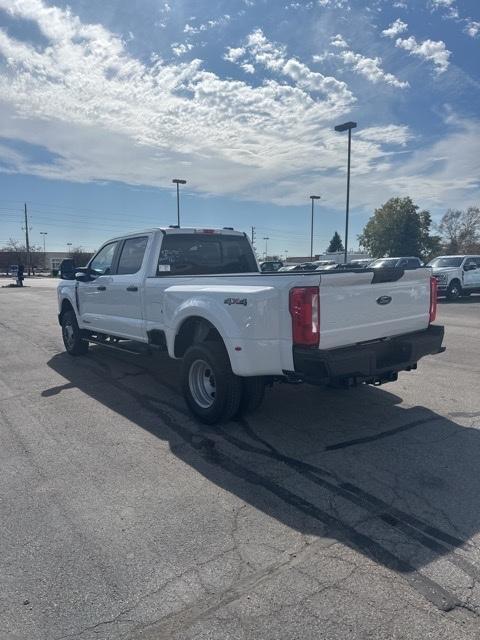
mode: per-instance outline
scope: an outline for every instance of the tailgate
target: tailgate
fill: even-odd
[[[404,271],[395,269],[378,270],[374,273],[370,272],[321,274],[320,286],[320,349],[328,349],[393,336],[426,329],[429,324],[430,284],[431,269],[420,268],[415,270]]]

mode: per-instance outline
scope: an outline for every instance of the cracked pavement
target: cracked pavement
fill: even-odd
[[[398,383],[340,391],[279,384],[267,391],[265,403],[255,415],[215,430],[192,420],[178,391],[178,364],[161,355],[135,357],[94,346],[87,357],[72,359],[63,352],[53,285],[36,281],[30,288],[0,290],[0,622],[0,640],[141,640],[365,638],[480,639],[480,394],[480,296],[439,306],[439,322],[446,324],[446,353],[422,360],[416,372],[401,374]]]

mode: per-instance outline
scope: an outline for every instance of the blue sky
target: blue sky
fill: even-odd
[[[78,0],[52,3],[41,0],[0,0],[0,246],[11,237],[21,238],[23,201],[29,205],[32,242],[40,244],[41,231],[47,232],[47,248],[63,251],[68,241],[92,250],[109,236],[152,225],[168,225],[176,222],[175,192],[170,179],[180,176],[189,182],[182,191],[182,224],[198,226],[232,226],[248,231],[255,225],[261,251],[268,235],[270,253],[308,254],[310,193],[322,196],[316,207],[315,251],[323,251],[335,229],[343,236],[345,200],[346,136],[333,132],[334,125],[351,119],[359,122],[352,143],[351,246],[375,208],[393,196],[409,195],[438,219],[447,208],[480,205],[479,81],[480,9],[479,0],[337,0],[286,1],[258,0],[102,1]]]

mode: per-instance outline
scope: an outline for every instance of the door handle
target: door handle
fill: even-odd
[[[138,287],[133,285],[126,287],[126,289],[127,291],[132,292],[136,292],[138,291]]]
[[[97,286],[97,290],[100,291],[104,291],[106,290],[106,286],[100,285],[101,286]]]

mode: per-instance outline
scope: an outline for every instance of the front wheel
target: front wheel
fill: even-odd
[[[457,280],[453,280],[448,287],[446,295],[447,299],[451,300],[455,300],[459,299],[462,295],[462,289],[460,284]]]
[[[242,386],[241,379],[232,372],[228,355],[224,345],[218,342],[208,341],[193,345],[185,353],[182,366],[182,388],[185,399],[192,413],[203,423],[212,424],[227,422],[238,412],[242,396]]]
[[[81,338],[80,329],[79,329],[75,314],[72,310],[69,310],[64,313],[61,320],[62,332],[62,336],[65,348],[68,353],[73,356],[83,355],[87,353],[89,347],[89,343]]]

